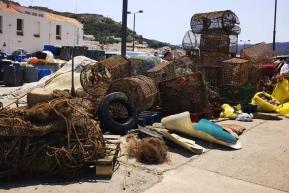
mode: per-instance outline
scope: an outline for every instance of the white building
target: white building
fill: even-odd
[[[39,51],[43,49],[44,45],[67,46],[83,46],[83,26],[81,23],[74,19],[62,16],[47,12],[20,6],[14,3],[6,3],[0,2],[0,50],[5,52],[10,53],[14,51],[19,48],[32,52]]]

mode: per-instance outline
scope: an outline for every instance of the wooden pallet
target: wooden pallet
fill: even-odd
[[[107,156],[102,159],[99,159],[96,164],[96,176],[103,177],[111,177],[114,171],[114,167],[120,150],[120,136],[118,135],[104,135],[104,138],[107,140],[106,147],[112,150],[111,151]]]

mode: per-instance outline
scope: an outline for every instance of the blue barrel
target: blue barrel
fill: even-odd
[[[39,69],[38,74],[38,80],[39,80],[44,77],[50,75],[52,73],[50,69]]]
[[[60,65],[56,63],[52,63],[48,64],[40,62],[36,63],[33,65],[39,69],[47,69],[51,70],[52,74],[53,73],[60,69]]]
[[[145,112],[141,112],[138,116],[138,124],[142,126],[149,125],[151,125],[156,122],[160,122],[161,120],[161,116],[159,112],[143,111]]]
[[[44,51],[49,51],[53,53],[54,55],[55,53],[55,48],[56,50],[55,46],[51,45],[44,45]]]
[[[20,62],[26,61],[24,60],[27,59],[27,55],[25,54],[21,54],[23,55],[18,55],[15,57],[15,61]]]

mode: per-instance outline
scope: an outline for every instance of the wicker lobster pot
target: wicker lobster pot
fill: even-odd
[[[115,80],[110,86],[108,90],[108,93],[117,92],[122,92],[126,94],[132,101],[135,105],[138,111],[139,112],[150,109],[155,103],[157,99],[158,94],[158,90],[156,85],[154,81],[150,78],[145,76],[140,75],[138,76],[131,77]]]
[[[222,68],[221,66],[209,65],[199,65],[196,67],[197,71],[201,72],[206,82],[213,86],[219,86],[221,85],[222,77]]]
[[[215,33],[206,33],[201,35],[201,43],[200,47],[201,51],[217,52],[224,53],[228,53],[229,49],[230,43],[229,35],[228,35],[224,33],[217,34]]]
[[[148,76],[154,80],[157,83],[167,80],[172,79],[176,77],[175,70],[175,65],[173,61],[163,61],[163,62],[157,65],[153,68],[149,70],[148,71]]]
[[[205,111],[208,107],[208,100],[206,86],[204,82],[202,74],[198,72],[195,73],[159,83],[159,87],[161,100],[161,106],[163,114],[166,115],[181,113],[185,111],[188,111],[192,113],[197,113]]]
[[[230,55],[231,54],[219,52],[213,51],[215,52],[211,51],[201,51],[201,57],[200,55],[201,60],[201,64],[204,65],[212,65],[221,66],[222,62],[225,60],[227,60],[231,58]]]
[[[246,60],[238,58],[233,58],[222,62],[224,63],[223,64],[223,72],[222,79],[223,77],[222,84],[224,85],[228,85],[241,86],[249,81],[249,69],[250,65],[248,60]]]
[[[99,62],[110,72],[111,76],[111,80],[115,80],[116,79],[130,76],[130,60],[127,59],[127,58],[120,56],[114,56]]]
[[[80,77],[80,81],[82,86],[86,92],[93,96],[97,98],[102,97],[106,94],[108,88],[111,82],[117,79],[128,77],[130,76],[130,72],[129,70],[130,66],[130,62],[127,58],[120,56],[114,56],[97,63],[85,66],[81,72]]]
[[[258,64],[255,64],[251,66],[249,70],[249,77],[248,75],[249,79],[248,77],[250,83],[254,86],[258,86],[256,85],[260,82],[259,81],[263,75],[262,66]]]

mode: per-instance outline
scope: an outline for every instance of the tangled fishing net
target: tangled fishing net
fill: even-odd
[[[109,152],[105,145],[105,141],[102,135],[101,130],[96,122],[92,120],[87,112],[86,108],[82,106],[81,99],[70,99],[66,97],[62,97],[50,101],[46,103],[39,104],[29,109],[13,109],[9,110],[5,109],[0,110],[0,178],[7,178],[15,176],[52,177],[72,177],[79,173],[84,168],[95,164],[98,159],[102,158]]]
[[[127,152],[130,157],[132,157],[136,158],[139,162],[147,164],[161,164],[167,161],[168,161],[168,149],[166,145],[163,141],[158,138],[151,137],[140,140],[133,136],[128,136],[127,139],[127,144],[128,142],[127,148]]]

